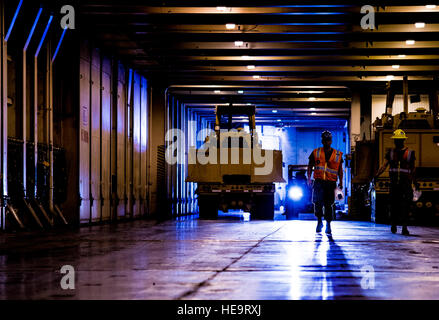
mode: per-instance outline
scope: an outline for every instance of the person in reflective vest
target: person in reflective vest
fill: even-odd
[[[390,204],[391,232],[396,234],[398,222],[400,222],[402,226],[402,235],[410,235],[407,227],[409,211],[412,203],[413,195],[412,183],[414,183],[415,173],[415,152],[406,147],[405,144],[407,137],[403,130],[398,129],[394,131],[392,138],[394,142],[395,148],[389,149],[387,152],[383,163],[377,172],[374,179],[378,178],[389,166],[390,188]]]
[[[332,133],[328,131],[324,131],[321,136],[322,140],[322,147],[314,150],[309,157],[308,172],[308,184],[313,187],[313,192],[312,197],[314,205],[314,212],[318,220],[316,231],[318,233],[322,231],[323,225],[322,218],[324,217],[326,221],[326,233],[331,235],[331,223],[334,213],[335,191],[338,179],[340,189],[343,189],[343,153],[332,148]],[[314,171],[314,184],[311,180],[311,176]]]

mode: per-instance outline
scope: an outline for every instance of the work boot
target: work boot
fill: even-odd
[[[330,222],[327,222],[326,224],[326,228],[325,233],[329,235],[330,235],[332,234]]]
[[[316,233],[320,233],[322,231],[323,225],[322,220],[319,219],[318,222],[316,229]]]
[[[391,227],[391,231],[394,235],[397,231],[397,226],[396,225],[392,225]]]
[[[403,226],[402,229],[402,235],[409,236],[410,234],[408,230],[407,226]]]

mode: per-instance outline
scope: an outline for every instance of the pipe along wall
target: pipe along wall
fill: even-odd
[[[150,88],[147,79],[119,61],[116,57],[102,52],[93,44],[80,40],[78,34],[60,28],[58,18],[41,9],[33,8],[24,13],[17,9],[17,16],[27,15],[17,20],[16,30],[10,28],[11,18],[5,18],[5,2],[1,2],[1,129],[1,209],[0,230],[45,229],[67,225],[71,226],[145,216],[150,212],[150,167],[151,157],[157,157],[157,152],[150,153],[149,142],[151,120],[150,115]],[[12,30],[10,38],[6,37],[8,30]]]
[[[170,90],[167,94],[167,130],[174,129],[179,129],[182,135],[177,139],[172,139],[171,135],[166,143],[166,147],[171,147],[171,143],[175,143],[176,147],[174,154],[178,160],[174,165],[167,164],[168,179],[167,184],[167,197],[170,201],[170,206],[167,210],[175,217],[197,213],[198,209],[197,199],[195,192],[197,186],[196,183],[186,182],[188,166],[188,151],[189,147],[197,147],[197,134],[202,128],[206,129],[207,125],[201,122],[198,114],[179,100]]]

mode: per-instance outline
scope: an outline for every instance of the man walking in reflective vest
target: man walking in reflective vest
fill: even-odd
[[[318,221],[316,232],[321,232],[323,227],[322,217],[324,217],[326,221],[326,233],[331,234],[332,233],[330,224],[333,218],[334,213],[335,191],[338,179],[340,189],[343,189],[343,153],[332,148],[332,133],[328,131],[324,131],[321,136],[323,147],[314,150],[309,157],[308,172],[308,184],[312,186],[311,175],[314,170],[313,197],[314,211]]]
[[[394,142],[395,148],[388,150],[385,156],[385,160],[375,175],[375,179],[377,178],[390,166],[389,172],[390,180],[391,230],[392,234],[397,232],[397,225],[399,221],[402,226],[402,235],[410,235],[407,227],[408,219],[408,215],[413,197],[413,192],[412,185],[415,173],[415,152],[404,146],[407,136],[403,130],[398,129],[394,131],[392,138]]]

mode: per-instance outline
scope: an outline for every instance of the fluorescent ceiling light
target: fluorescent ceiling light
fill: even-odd
[[[222,6],[218,6],[215,8],[219,11],[225,11],[228,9],[226,7]]]
[[[277,113],[279,111],[275,110],[272,110],[272,113]]]
[[[316,112],[312,112],[311,115],[317,115],[317,113]]]
[[[316,108],[310,108],[311,112],[312,111],[316,110]]]
[[[392,68],[395,69],[399,69],[400,67],[400,65],[392,65]]]
[[[239,47],[244,45],[244,42],[242,41],[235,41],[234,43],[236,47]]]
[[[406,40],[406,44],[408,45],[412,45],[415,44],[415,40]]]
[[[253,78],[256,79],[260,79],[260,76],[258,75],[253,75]]]
[[[219,90],[214,90],[214,93],[218,94],[222,92]]]
[[[395,79],[394,78],[394,76],[392,75],[388,75],[385,77],[389,80]]]
[[[404,54],[402,54],[397,56],[400,58],[403,58],[407,56]]]
[[[226,28],[230,30],[233,29],[235,29],[236,25],[233,23],[228,23],[227,25],[226,23]]]
[[[243,54],[242,59],[249,59],[250,57],[248,55],[244,55]]]
[[[314,101],[317,99],[314,97],[309,97],[309,100]]]
[[[415,22],[415,27],[418,28],[424,28],[425,27],[425,23],[423,22],[417,22],[416,24]]]
[[[436,5],[426,5],[426,8],[431,9],[437,8],[436,7]]]
[[[238,92],[239,94],[243,94],[245,92],[243,90],[239,90]]]
[[[277,119],[278,122],[281,122],[281,119]]]
[[[247,68],[248,69],[250,70],[255,69],[255,65],[248,65]]]

